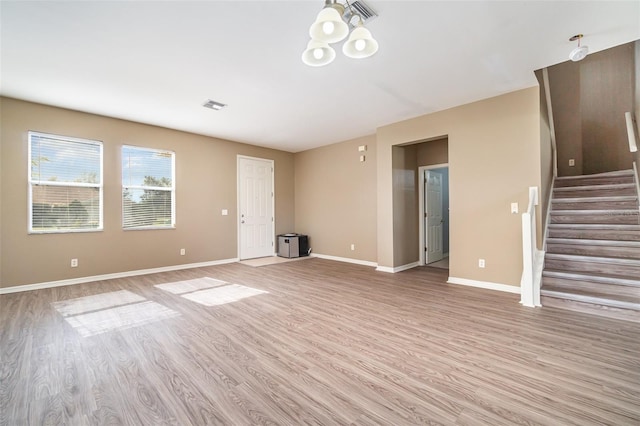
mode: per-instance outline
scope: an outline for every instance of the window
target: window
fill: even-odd
[[[122,146],[122,189],[123,229],[140,229],[171,228],[175,227],[175,156],[174,152],[129,146]]]
[[[28,132],[29,147],[29,233],[82,232],[103,230],[103,212],[102,165],[103,147],[101,142],[34,132]]]

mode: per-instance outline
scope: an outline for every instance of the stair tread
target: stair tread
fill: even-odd
[[[640,225],[630,224],[581,224],[559,223],[549,223],[549,229],[559,229],[594,230],[609,230],[632,231],[640,231]]]
[[[597,263],[611,263],[628,265],[635,266],[640,266],[640,260],[632,259],[625,259],[613,257],[604,257],[583,255],[563,254],[549,253],[545,253],[545,259],[566,260],[578,262]]]
[[[634,296],[610,294],[586,290],[576,289],[568,289],[551,286],[541,288],[541,295],[572,300],[617,307],[627,309],[640,310],[640,296],[634,297]]]
[[[640,279],[635,279],[631,277],[624,278],[607,274],[570,272],[553,269],[545,269],[543,272],[543,277],[558,278],[575,281],[581,281],[605,284],[629,286],[636,286],[640,287]]]
[[[588,175],[556,177],[552,191],[547,231],[545,265],[542,275],[542,286],[540,295],[552,306],[626,319],[640,320],[640,227],[640,222],[636,223],[640,215],[639,200],[635,182],[635,174],[632,169]]]
[[[623,247],[636,248],[640,249],[640,241],[613,240],[599,239],[571,238],[567,238],[547,237],[547,244],[563,244],[588,246],[591,245],[595,246],[612,247]]]
[[[600,173],[583,175],[569,176],[559,176],[554,179],[561,181],[563,180],[578,179],[588,179],[602,177],[614,177],[629,176],[633,176],[633,169],[623,169],[625,170],[620,170]]]
[[[638,201],[638,196],[622,195],[619,196],[614,196],[592,197],[577,197],[573,198],[569,197],[565,198],[556,198],[552,199],[552,203],[568,203],[587,202],[618,201]]]
[[[635,186],[634,183],[606,183],[608,184],[584,185],[570,186],[560,187],[556,187],[552,190],[555,192],[560,192],[583,191],[588,190],[611,189],[623,189],[632,188]]]
[[[577,214],[575,215],[584,214],[592,215],[603,214],[628,215],[637,215],[640,213],[638,209],[568,209],[566,210],[559,210],[551,211],[551,214],[563,215],[570,214]]]

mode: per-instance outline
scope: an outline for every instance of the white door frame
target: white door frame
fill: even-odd
[[[237,155],[237,192],[236,196],[237,200],[237,256],[239,260],[242,260],[241,255],[241,247],[242,243],[241,236],[241,223],[242,219],[241,214],[241,172],[240,163],[241,159],[269,162],[271,164],[272,198],[271,206],[272,210],[271,215],[273,219],[271,223],[271,228],[270,232],[272,243],[272,255],[276,256],[275,247],[275,164],[274,160],[270,159],[261,158],[242,155]]]
[[[421,166],[418,168],[419,184],[419,252],[419,265],[423,267],[426,263],[425,249],[426,245],[425,236],[425,230],[424,221],[425,215],[424,184],[424,173],[428,170],[430,170],[449,167],[449,163],[435,164],[437,165]]]

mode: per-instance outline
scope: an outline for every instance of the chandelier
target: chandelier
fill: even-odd
[[[316,19],[309,29],[311,39],[302,55],[302,61],[307,65],[316,67],[326,65],[332,62],[336,55],[335,50],[329,45],[344,40],[349,34],[349,37],[342,47],[343,54],[348,57],[357,59],[369,57],[376,53],[378,49],[378,43],[364,26],[362,15],[346,0],[346,6],[333,0],[325,0],[325,6],[318,14]]]

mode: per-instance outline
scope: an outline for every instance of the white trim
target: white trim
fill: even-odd
[[[176,213],[176,190],[177,186],[176,181],[176,155],[175,151],[164,149],[143,146],[123,144],[120,148],[120,161],[121,165],[120,174],[120,180],[121,224],[122,231],[138,230],[153,230],[176,229],[177,220]],[[137,225],[125,226],[125,213],[124,192],[129,189],[136,190],[146,190],[163,191],[171,194],[171,225]],[[169,153],[171,156],[171,187],[162,187],[147,185],[133,185],[129,184],[125,185],[125,179],[123,175],[122,162],[124,158],[124,152],[126,149],[150,152],[154,154],[165,154]]]
[[[276,251],[275,215],[275,160],[271,159],[247,156],[238,154],[236,162],[236,178],[237,182],[236,195],[237,219],[236,223],[237,231],[237,256],[239,260],[241,257],[241,246],[242,242],[241,235],[241,188],[241,175],[240,163],[241,159],[268,162],[271,164],[271,190],[272,194],[271,207],[272,220],[271,225],[271,237],[273,250]],[[245,261],[250,259],[241,259]]]
[[[239,258],[233,258],[214,261],[177,265],[147,269],[130,271],[77,278],[55,281],[0,288],[0,294],[4,294],[36,290],[63,286],[72,285],[104,280],[121,278],[165,272],[187,269],[202,267],[213,266],[231,263],[238,262]]]
[[[315,257],[323,259],[336,261],[355,264],[373,267],[377,267],[377,263],[375,262],[368,261],[356,259],[333,256],[315,253],[311,253],[310,257]]]
[[[27,131],[28,163],[28,167],[27,171],[28,181],[27,214],[28,215],[27,232],[30,235],[92,232],[100,232],[104,231],[104,145],[103,141],[91,139],[79,138],[35,131]],[[33,185],[64,187],[98,188],[99,192],[98,195],[99,199],[98,224],[97,228],[85,228],[73,229],[57,228],[50,230],[33,230]],[[64,182],[33,180],[32,149],[33,142],[32,137],[41,138],[55,139],[66,142],[78,143],[97,146],[99,149],[99,183],[95,184]]]
[[[418,219],[419,227],[419,259],[418,266],[425,266],[426,264],[425,248],[426,246],[424,226],[424,221],[425,213],[424,208],[425,204],[424,195],[424,175],[425,171],[429,170],[445,168],[447,169],[447,173],[449,173],[449,163],[442,163],[440,164],[424,166],[419,166],[418,171],[418,180],[419,186],[418,190],[419,202],[419,215]]]
[[[378,266],[375,270],[381,272],[394,273],[400,272],[420,266],[420,263],[421,262],[417,261],[412,263],[403,265],[396,267],[392,267]]]
[[[542,250],[545,251],[547,250],[547,241],[549,230],[549,226],[551,223],[551,212],[552,208],[553,192],[555,185],[556,177],[553,175],[547,199],[547,210],[543,227],[544,231],[542,237]]]
[[[638,150],[637,141],[635,120],[632,112],[625,112],[625,118],[628,136],[628,140],[630,152],[637,152]]]
[[[521,293],[520,287],[516,286],[489,282],[480,281],[453,277],[449,277],[446,283],[452,284],[468,286],[492,290],[502,291],[505,292],[519,294]]]

